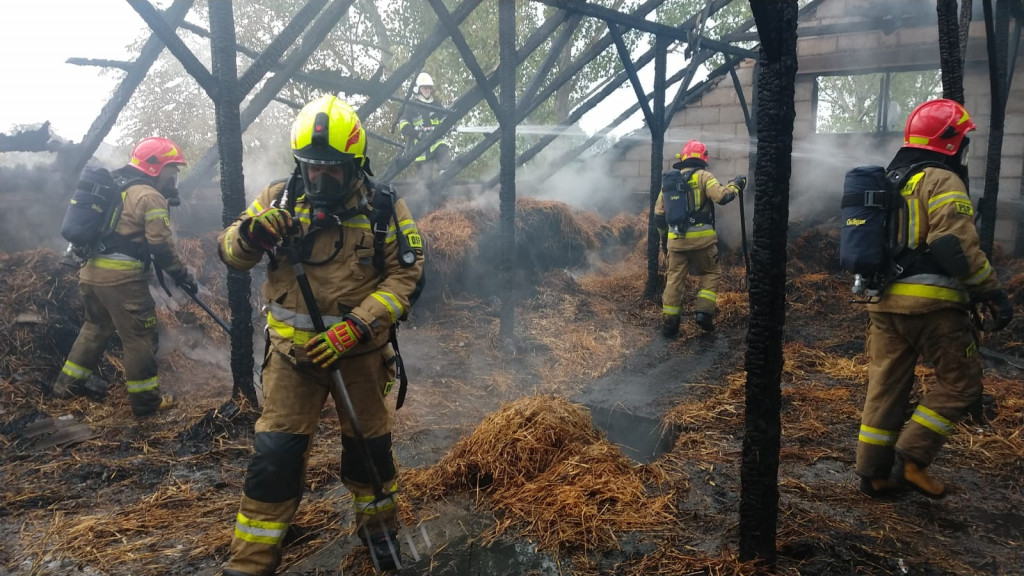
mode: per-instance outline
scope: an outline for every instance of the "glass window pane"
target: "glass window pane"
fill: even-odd
[[[902,132],[905,123],[911,111],[920,104],[928,100],[942,97],[941,70],[930,70],[892,73],[890,79],[890,102],[888,116],[888,126],[890,131]]]
[[[817,77],[817,107],[816,132],[821,133],[875,132],[877,123],[878,101],[883,73],[872,73],[870,74],[823,76]]]

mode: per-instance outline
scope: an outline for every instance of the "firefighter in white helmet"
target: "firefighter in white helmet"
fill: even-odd
[[[434,93],[434,81],[428,73],[422,72],[417,76],[415,84],[415,94],[407,102],[399,124],[399,129],[406,140],[408,151],[423,139],[432,141],[429,147],[414,159],[415,172],[420,179],[425,180],[431,179],[435,166],[441,174],[447,169],[451,162],[451,152],[449,143],[441,139],[434,131],[444,118],[446,111]]]

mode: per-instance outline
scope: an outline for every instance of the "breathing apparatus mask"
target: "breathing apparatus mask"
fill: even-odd
[[[179,191],[177,186],[180,174],[176,173],[171,177],[170,177],[160,186],[159,191],[166,200],[167,198],[168,206],[173,207],[180,206],[181,203],[179,195]]]
[[[343,173],[342,181],[326,171],[319,171],[314,177],[310,177],[310,163],[299,161],[298,166],[304,186],[306,199],[312,208],[314,221],[322,220],[328,215],[335,215],[343,210],[355,191],[354,176],[356,172],[354,163],[350,161],[340,164],[333,164],[329,166],[339,166]]]

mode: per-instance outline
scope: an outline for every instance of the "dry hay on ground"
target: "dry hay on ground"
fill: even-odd
[[[171,412],[138,423],[130,418],[126,402],[97,404],[84,399],[61,401],[37,399],[36,413],[59,412],[75,414],[101,435],[71,448],[34,451],[14,434],[0,437],[5,456],[0,467],[0,516],[17,514],[19,529],[3,541],[7,553],[0,553],[0,571],[31,568],[30,573],[48,573],[53,566],[70,563],[110,574],[127,573],[146,576],[166,574],[176,565],[220,561],[226,556],[252,442],[249,436],[256,414],[243,406],[240,416],[195,433],[196,424],[183,433],[182,425],[208,420],[210,407],[224,399],[211,395],[189,398]],[[312,451],[306,476],[307,486],[316,495],[305,498],[296,516],[283,557],[286,566],[312,554],[343,533],[351,500],[346,491],[331,490],[341,485],[336,453],[340,444],[340,429],[335,419],[325,418]],[[191,439],[196,436],[208,436],[200,447]]]
[[[63,363],[65,355],[77,335],[82,316],[82,312],[78,297],[76,269],[59,264],[57,254],[46,248],[12,254],[0,254],[0,294],[4,294],[4,305],[0,315],[0,378],[19,373],[54,372]]]
[[[477,240],[485,229],[494,226],[495,216],[481,209],[461,208],[436,210],[417,220],[417,226],[424,238],[427,254],[427,260],[443,277],[447,278],[456,272],[466,260],[470,260],[477,254]]]
[[[672,523],[672,494],[648,494],[652,487],[645,485],[642,473],[615,447],[594,430],[587,410],[553,395],[526,398],[507,404],[484,420],[469,437],[462,440],[435,466],[406,472],[403,479],[406,492],[416,498],[439,498],[450,492],[476,491],[486,506],[498,512],[499,520],[495,527],[482,536],[489,543],[509,532],[535,540],[542,549],[580,554],[617,548],[617,533],[632,531],[659,531]]]

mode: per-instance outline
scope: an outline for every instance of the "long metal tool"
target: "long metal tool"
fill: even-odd
[[[371,456],[370,451],[345,385],[340,369],[333,367],[329,370],[332,383],[331,389],[336,402],[340,402],[345,413],[349,420],[360,456],[367,465],[370,472],[375,496],[374,504],[387,499],[379,472]],[[310,318],[317,333],[323,333],[327,329],[304,268],[299,247],[287,239],[279,249],[290,261]],[[383,531],[396,569],[401,569],[401,562],[389,529],[381,519]],[[367,547],[376,570],[380,572],[380,563],[366,533]],[[410,551],[414,557],[419,558],[411,539],[408,543],[413,547]]]

